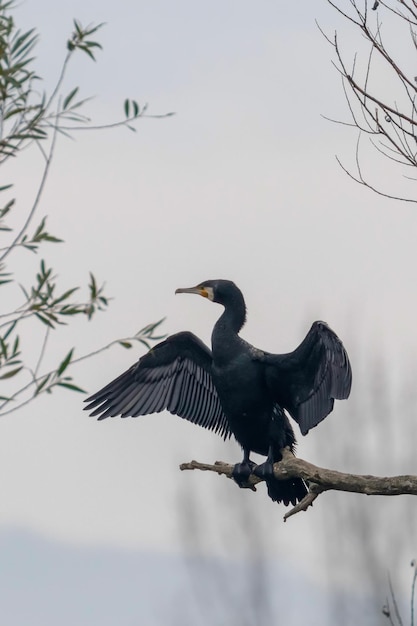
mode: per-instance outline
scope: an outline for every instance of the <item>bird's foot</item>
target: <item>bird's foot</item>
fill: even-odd
[[[251,461],[243,461],[240,463],[235,464],[232,474],[233,479],[237,483],[240,488],[246,488],[250,487],[248,480],[251,474],[254,473],[254,469],[257,467],[255,463]]]
[[[263,463],[259,465],[257,465],[253,472],[258,478],[266,479],[271,478],[273,478],[274,474],[273,462],[268,460]]]

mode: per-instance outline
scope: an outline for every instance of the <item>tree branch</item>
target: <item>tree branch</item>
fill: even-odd
[[[284,521],[299,511],[305,511],[322,492],[332,490],[359,493],[370,495],[383,495],[388,496],[409,494],[410,495],[417,495],[417,476],[409,475],[386,477],[380,477],[369,475],[355,475],[318,467],[304,460],[294,457],[287,447],[281,451],[283,456],[282,460],[274,464],[274,475],[279,480],[285,480],[291,478],[302,478],[308,483],[309,492],[305,498],[284,515]],[[212,471],[232,479],[233,465],[218,461],[213,465],[193,461],[179,465],[181,470],[193,470]],[[252,474],[249,478],[247,487],[256,491],[256,484],[264,480]]]

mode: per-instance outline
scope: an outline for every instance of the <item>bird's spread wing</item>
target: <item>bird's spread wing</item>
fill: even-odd
[[[196,336],[189,332],[182,332],[171,336],[154,347],[135,364],[113,381],[87,399],[88,404],[84,410],[94,409],[91,415],[103,419],[110,416],[133,417],[159,412],[165,409],[196,424],[215,431],[225,438],[229,437],[231,433],[220,403],[211,375],[212,358],[211,351]]]
[[[277,355],[265,353],[261,359],[266,365],[266,378],[268,387],[278,403],[285,408],[298,423],[303,435],[325,418],[333,409],[334,399],[344,399],[349,396],[352,380],[352,374],[348,356],[341,341],[325,322],[315,321],[304,340],[294,352],[281,355]]]

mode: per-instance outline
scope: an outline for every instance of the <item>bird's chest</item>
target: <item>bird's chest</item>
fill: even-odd
[[[212,373],[215,385],[224,411],[232,426],[234,421],[249,421],[259,419],[261,414],[267,409],[269,402],[263,371],[251,358],[244,354],[232,358],[226,362],[214,363]]]

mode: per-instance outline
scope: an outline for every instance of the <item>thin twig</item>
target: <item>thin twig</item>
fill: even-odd
[[[23,225],[14,239],[8,248],[0,257],[0,262],[2,262],[14,248],[28,227],[37,209],[46,183],[55,148],[57,134],[57,130],[55,127],[52,137],[51,145],[48,156],[37,192],[31,209]]]
[[[388,579],[389,587],[393,604],[396,617],[400,626],[404,626],[403,625],[401,617],[396,599],[392,584],[391,578],[389,574],[388,575]]]
[[[34,370],[33,377],[35,379],[37,378],[42,361],[44,357],[50,333],[51,328],[47,326],[42,344],[38,359]]]
[[[9,409],[3,410],[4,407],[18,398],[24,393],[34,386],[36,387],[45,377],[53,375],[57,370],[50,370],[49,372],[32,378],[32,380],[20,388],[11,396],[2,402],[0,404],[0,417],[2,417],[18,410],[32,401],[35,394],[31,395],[30,397]],[[99,354],[122,342],[127,342],[140,341],[141,337],[135,336],[134,337],[130,337],[114,340],[101,348],[85,354],[75,359],[71,360],[70,366],[75,365],[83,361]]]
[[[76,131],[103,130],[119,127],[125,126],[134,121],[140,118],[163,119],[175,115],[174,111],[163,114],[144,114],[140,113],[136,116],[117,122],[94,126],[89,125],[87,126],[59,126],[60,130]]]
[[[415,591],[417,575],[417,565],[413,559],[412,564],[413,568],[414,566],[414,572],[412,584],[411,595],[411,615],[410,626],[414,626],[414,603]]]

